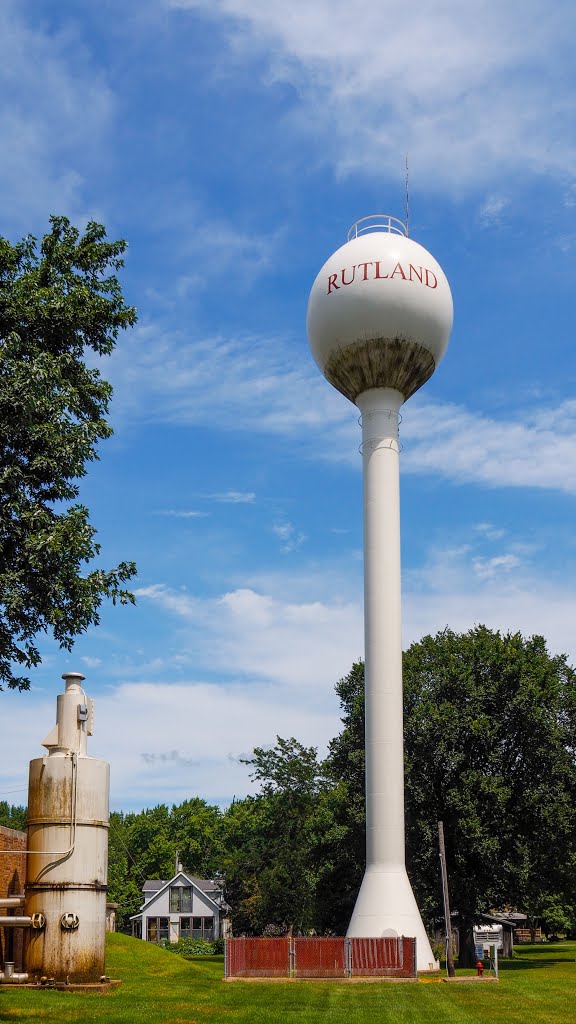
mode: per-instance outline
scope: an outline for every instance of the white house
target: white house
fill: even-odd
[[[180,870],[169,880],[147,880],[143,887],[144,902],[139,913],[130,917],[133,936],[157,943],[164,941],[176,942],[181,938],[202,938],[208,941],[222,937],[227,933],[228,920],[226,916],[229,908],[224,900],[221,884],[218,880],[204,880]]]

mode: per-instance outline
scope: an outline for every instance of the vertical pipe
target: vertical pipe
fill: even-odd
[[[404,396],[392,389],[371,389],[359,397],[357,403],[362,413],[362,440],[364,508],[365,689],[366,747],[366,825],[367,865],[403,866],[405,862],[404,832],[403,729],[401,608],[399,454],[398,429],[399,411]]]

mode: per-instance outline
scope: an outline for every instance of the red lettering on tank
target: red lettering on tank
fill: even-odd
[[[352,276],[351,280],[347,281],[345,280],[345,276],[346,268],[342,269],[341,274],[342,285],[347,286],[354,282],[355,277],[356,265],[352,269]]]
[[[358,269],[363,268],[363,276],[362,280],[366,281],[368,278],[368,267],[373,265],[372,261],[366,262],[358,265]]]
[[[430,288],[435,289],[438,284],[436,277],[432,271],[425,269],[425,285]],[[432,285],[430,282],[430,278],[432,278],[434,282]]]
[[[423,267],[416,268],[411,263],[409,266],[409,280],[412,281],[413,279],[412,275],[413,273],[420,283],[423,283]]]
[[[327,294],[330,295],[332,288],[338,290],[340,286],[336,284],[337,273],[333,273],[335,274],[329,276],[328,281],[328,289]]]
[[[406,276],[399,261],[394,268],[394,269],[390,275],[390,279],[393,279],[398,273],[402,278],[404,280],[406,280]]]
[[[376,261],[375,264],[376,268],[375,279],[387,279],[389,274],[383,275],[380,274],[380,261]]]

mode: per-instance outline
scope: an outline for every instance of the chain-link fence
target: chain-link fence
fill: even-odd
[[[416,939],[403,937],[363,938],[286,936],[281,938],[232,938],[225,941],[225,978],[260,977],[326,978],[383,977],[416,978]]]

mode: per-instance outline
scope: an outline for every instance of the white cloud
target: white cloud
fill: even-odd
[[[180,300],[212,283],[216,275],[220,278],[233,273],[235,284],[241,288],[249,288],[257,278],[274,264],[282,230],[271,233],[248,234],[233,224],[213,219],[199,213],[197,218],[201,223],[192,226],[179,218],[178,226],[181,232],[185,231],[180,240],[181,258],[194,268],[188,273],[181,275],[175,281],[175,291]]]
[[[488,522],[483,522],[475,525],[474,528],[476,532],[483,536],[488,540],[495,541],[501,539],[505,536],[506,530],[499,528]]]
[[[248,587],[238,588],[208,601],[158,584],[135,590],[136,597],[147,599],[186,622],[187,631],[180,630],[180,643],[194,650],[197,665],[212,671],[228,673],[251,680],[257,679],[283,686],[302,688],[313,687],[312,700],[324,700],[337,679],[358,654],[362,645],[362,613],[357,602],[338,600],[286,601],[282,596],[258,592]]]
[[[98,657],[88,656],[82,656],[80,659],[84,665],[88,668],[98,668],[102,663],[102,659]]]
[[[474,573],[475,553],[467,546],[458,550],[432,549],[425,567],[407,575],[403,606],[404,622],[404,640],[405,646],[428,633],[433,634],[447,626],[458,632],[467,630],[480,623],[503,632],[520,632],[525,636],[539,634],[547,639],[551,653],[566,653],[572,663],[576,663],[576,644],[573,627],[576,588],[573,584],[573,574],[569,573],[560,581],[535,568],[524,569],[516,563],[516,556],[510,553],[500,557],[492,572]],[[487,559],[486,568],[491,568]]]
[[[272,530],[281,542],[282,550],[287,553],[298,550],[306,540],[306,535],[297,530],[295,526],[291,522],[285,521],[273,523]]]
[[[204,518],[210,514],[202,511],[191,510],[164,510],[158,514],[169,517],[187,519]]]
[[[487,228],[498,226],[502,223],[504,213],[510,205],[510,201],[508,197],[496,194],[491,194],[485,200],[481,206],[479,212],[479,219],[482,227]]]
[[[102,157],[106,139],[111,126],[115,107],[114,98],[102,72],[96,69],[87,48],[72,21],[63,28],[49,30],[39,17],[26,23],[21,5],[5,0],[0,11],[0,82],[2,99],[0,103],[0,131],[3,155],[0,164],[0,195],[4,198],[3,223],[18,231],[26,230],[40,218],[43,224],[48,212],[54,211],[78,218],[86,217],[83,194],[85,174],[88,162],[93,172]]]
[[[480,484],[491,487],[532,487],[576,493],[576,401],[568,400],[553,406],[543,404],[507,421],[470,411],[453,403],[429,403],[422,401],[412,404],[403,421],[404,449],[402,463],[404,471],[414,473],[433,472],[454,482]]]
[[[231,59],[242,69],[251,53],[265,58],[267,82],[290,82],[299,96],[299,106],[291,122],[302,134],[317,141],[342,174],[352,170],[395,173],[400,180],[403,154],[410,151],[412,164],[429,187],[456,188],[493,180],[508,169],[565,176],[565,168],[572,165],[576,146],[572,130],[572,104],[565,84],[572,74],[571,38],[574,25],[572,9],[565,4],[545,8],[538,0],[503,4],[489,0],[466,6],[456,0],[437,0],[425,6],[400,6],[388,0],[362,7],[362,13],[344,0],[293,0],[289,7],[257,0],[165,0],[167,7],[194,10],[221,21],[228,32]]]
[[[195,341],[159,331],[151,323],[137,329],[122,343],[105,366],[105,375],[115,386],[114,412],[121,422],[126,419],[185,424],[208,423],[222,430],[262,432],[303,442],[300,453],[307,458],[346,462],[360,469],[358,414],[352,405],[325,382],[304,350],[296,354],[285,338],[262,338],[251,336],[202,338]],[[457,483],[471,483],[491,487],[532,487],[576,494],[576,400],[530,402],[526,410],[506,419],[471,410],[455,403],[431,402],[418,395],[403,409],[402,438],[404,446],[401,464],[403,473],[428,474]],[[220,411],[216,425],[212,414],[215,407]]]
[[[473,560],[473,569],[477,576],[485,580],[494,578],[504,572],[508,572],[520,566],[521,562],[520,558],[516,555],[511,553],[488,558],[478,557]]]
[[[256,499],[256,494],[253,492],[244,492],[232,490],[226,492],[209,495],[211,499],[217,502],[227,504],[253,504]]]

